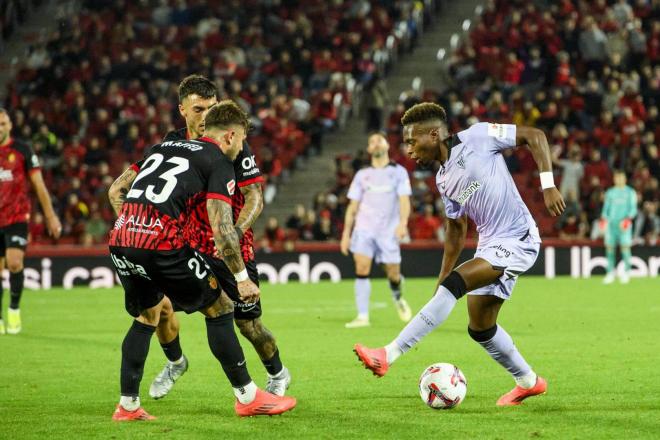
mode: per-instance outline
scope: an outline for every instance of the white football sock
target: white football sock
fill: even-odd
[[[369,302],[371,290],[371,284],[369,278],[355,278],[355,300],[359,318],[368,320],[369,316]]]
[[[121,396],[120,399],[120,406],[124,408],[125,410],[130,411],[136,411],[140,406],[140,398],[138,397],[126,396]]]
[[[258,389],[255,383],[252,380],[250,383],[242,387],[237,388],[233,388],[234,395],[238,399],[241,404],[249,404],[255,399],[257,390]]]
[[[514,378],[517,385],[528,390],[536,385],[537,377],[536,373],[534,371],[530,371],[530,372],[520,377]]]
[[[530,367],[517,349],[511,337],[501,326],[497,325],[497,329],[495,334],[490,340],[479,343],[488,353],[491,357],[509,372],[516,380],[521,379],[525,385],[529,383],[530,378],[535,378],[529,387],[523,385],[519,383],[522,387],[527,388],[533,387],[536,381],[535,375]],[[533,374],[533,376],[528,375]]]
[[[395,342],[402,352],[406,352],[415,345],[425,336],[434,329],[445,321],[455,306],[457,301],[451,292],[445,287],[440,285],[436,293],[431,299],[412,319],[401,332],[395,340]]]
[[[400,348],[396,342],[396,340],[385,346],[386,353],[387,357],[387,361],[389,365],[390,365],[404,353],[402,349]]]

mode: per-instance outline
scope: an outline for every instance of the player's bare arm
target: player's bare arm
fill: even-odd
[[[464,215],[456,219],[446,218],[445,225],[445,240],[443,256],[438,282],[435,291],[440,284],[450,273],[454,268],[465,243],[468,223],[467,216]]]
[[[37,169],[29,174],[31,183],[33,187],[45,216],[46,221],[49,232],[53,238],[58,239],[60,236],[62,231],[62,227],[59,219],[53,209],[50,196],[46,188],[41,171]]]
[[[237,281],[239,293],[242,299],[247,302],[257,302],[260,292],[258,287],[247,277],[247,273],[240,249],[240,244],[238,234],[234,228],[232,206],[223,201],[215,199],[209,199],[207,202],[207,208],[210,225],[212,229],[215,243],[218,250],[222,258],[231,272],[237,276]]]
[[[254,183],[239,188],[244,197],[245,201],[235,225],[240,231],[241,237],[254,223],[262,212],[264,204],[262,189],[260,183]]]
[[[516,145],[527,145],[538,167],[539,173],[552,173],[552,158],[547,139],[543,131],[534,127],[520,126],[516,126]],[[546,188],[542,181],[544,201],[547,209],[554,216],[560,215],[564,210],[566,206],[564,201],[558,189],[554,185]]]
[[[344,227],[340,244],[340,247],[342,254],[347,256],[349,254],[350,240],[351,232],[354,224],[355,218],[359,205],[359,201],[355,200],[351,200],[347,208],[345,215],[344,223]]]
[[[402,240],[408,233],[408,222],[410,215],[411,209],[410,196],[399,196],[400,220],[397,226],[396,231],[396,236],[398,240]]]
[[[118,216],[127,194],[133,182],[137,176],[137,172],[131,168],[128,168],[113,182],[108,191],[108,195],[112,208]]]

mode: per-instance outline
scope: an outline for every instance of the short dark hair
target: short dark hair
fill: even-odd
[[[429,102],[423,102],[425,103],[420,103],[413,106],[406,111],[401,119],[401,124],[404,126],[411,124],[439,120],[446,125],[447,123],[447,117],[445,109],[441,106],[435,103]]]
[[[181,103],[189,95],[195,94],[205,99],[209,99],[218,96],[218,90],[214,83],[202,75],[194,74],[188,76],[181,81],[178,88],[179,102]]]
[[[234,101],[226,99],[220,102],[212,107],[208,112],[205,119],[205,129],[208,130],[213,128],[226,129],[233,125],[239,125],[244,127],[248,131],[250,123],[248,115]]]

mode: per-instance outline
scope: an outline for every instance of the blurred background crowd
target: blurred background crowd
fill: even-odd
[[[34,44],[9,87],[3,106],[11,110],[15,136],[29,140],[43,162],[44,176],[64,225],[63,243],[102,244],[114,217],[106,197],[109,184],[132,162],[141,158],[145,148],[160,141],[166,132],[185,125],[178,113],[176,95],[178,81],[193,71],[215,80],[224,98],[234,99],[250,113],[255,128],[248,139],[266,179],[265,202],[273,202],[279,185],[306,155],[323,154],[324,135],[342,128],[359,107],[367,131],[383,130],[390,144],[390,157],[409,171],[413,188],[413,213],[410,220],[410,239],[443,241],[443,208],[434,183],[435,169],[422,169],[406,157],[401,141],[400,116],[416,102],[432,100],[446,107],[453,131],[459,131],[478,121],[510,123],[540,127],[547,133],[554,157],[556,180],[569,207],[559,219],[546,216],[535,165],[527,149],[506,150],[505,159],[523,198],[538,221],[542,235],[568,239],[598,239],[597,224],[605,191],[612,183],[612,169],[623,168],[639,198],[639,214],[634,226],[636,243],[655,243],[660,229],[658,214],[660,163],[658,159],[660,79],[660,0],[557,0],[540,7],[532,0],[488,0],[470,29],[468,37],[437,57],[443,88],[431,84],[390,97],[384,79],[402,51],[414,50],[426,12],[422,2],[402,0],[374,1],[141,0],[86,0],[79,14],[61,18],[57,32]],[[336,157],[336,182],[313,198],[309,206],[299,205],[286,221],[269,218],[264,231],[257,231],[265,248],[305,241],[338,240],[342,231],[347,189],[355,172],[370,162],[363,145]],[[22,19],[21,2],[0,0],[0,11],[10,11],[0,25],[1,41],[5,41]],[[49,242],[41,214],[35,209],[30,228],[32,242]]]

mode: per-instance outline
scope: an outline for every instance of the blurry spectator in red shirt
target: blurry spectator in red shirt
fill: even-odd
[[[441,230],[442,223],[439,217],[434,214],[434,207],[430,204],[425,204],[423,210],[423,214],[416,216],[410,229],[412,239],[438,240],[443,241],[441,235],[442,228]]]
[[[586,179],[596,175],[600,180],[601,185],[608,188],[612,185],[612,173],[610,168],[606,161],[601,158],[601,152],[597,149],[592,149],[590,154],[589,161],[585,164],[584,169],[585,180],[582,184],[586,183]]]
[[[284,229],[280,227],[277,218],[273,217],[269,217],[267,221],[261,241],[262,247],[266,249],[271,249],[274,247],[282,244],[286,237]]]

